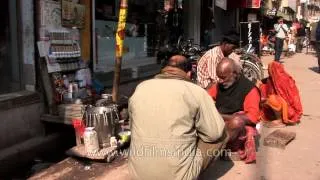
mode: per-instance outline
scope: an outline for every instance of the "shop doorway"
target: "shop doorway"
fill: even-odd
[[[17,0],[2,0],[0,3],[0,15],[2,18],[2,24],[0,27],[0,85],[1,83],[0,90],[0,100],[3,94],[9,93],[21,90],[22,85],[21,84],[20,69],[21,63],[19,60],[18,49],[17,18]]]

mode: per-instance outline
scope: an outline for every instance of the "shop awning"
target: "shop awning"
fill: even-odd
[[[240,7],[245,8],[260,8],[261,4],[261,0],[242,0],[242,6]]]
[[[276,11],[276,9],[267,9],[264,14],[269,17],[271,17],[271,18],[276,16],[279,17],[279,16],[283,17],[283,19],[287,21],[291,21],[293,20],[293,16],[288,14],[286,14],[280,11]]]
[[[227,0],[228,3],[227,2],[228,8],[228,9],[239,8],[255,8],[257,9],[261,7],[261,0],[237,0],[239,1],[231,0]],[[223,1],[221,0],[220,0],[218,1]],[[227,1],[225,0],[223,0],[225,1]]]

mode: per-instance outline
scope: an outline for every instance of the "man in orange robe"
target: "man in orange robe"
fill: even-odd
[[[217,66],[217,70],[216,72],[219,79],[218,83],[208,88],[208,93],[216,102],[217,109],[223,118],[226,124],[227,131],[230,137],[229,141],[226,148],[230,150],[247,163],[253,163],[256,159],[256,154],[255,137],[257,132],[255,127],[260,118],[260,95],[259,90],[254,83],[250,81],[242,75],[240,71],[236,66],[233,60],[225,57]]]

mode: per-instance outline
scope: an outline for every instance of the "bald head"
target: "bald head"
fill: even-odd
[[[167,66],[175,67],[180,69],[186,72],[187,72],[191,71],[192,65],[190,61],[188,61],[188,60],[185,56],[179,55],[175,55],[171,57],[168,61]]]
[[[233,85],[237,79],[239,75],[239,69],[235,63],[233,59],[227,58],[223,58],[218,64],[216,69],[217,75],[219,79],[219,83],[226,89]]]
[[[220,73],[226,74],[233,73],[238,74],[238,69],[233,59],[231,59],[226,57],[224,58],[218,63],[216,71],[217,71],[217,74],[222,74]]]
[[[178,66],[177,65],[185,62],[186,60],[186,58],[184,56],[180,55],[173,55],[170,59],[169,57],[168,64],[169,65],[174,66]]]

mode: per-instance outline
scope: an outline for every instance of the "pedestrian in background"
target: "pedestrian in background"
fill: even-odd
[[[301,53],[303,48],[303,42],[306,35],[306,30],[305,25],[301,22],[300,21],[300,26],[297,31],[297,42],[296,47],[297,53]]]
[[[318,71],[320,74],[320,21],[318,21],[316,30],[315,34],[316,36],[315,40],[316,38],[315,47],[318,60]]]
[[[275,61],[280,61],[280,59],[283,49],[284,41],[287,36],[288,31],[289,31],[288,27],[284,22],[282,17],[279,17],[278,22],[278,23],[274,25],[274,28],[277,34],[276,35],[275,53]]]

